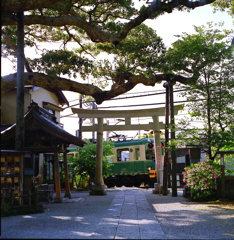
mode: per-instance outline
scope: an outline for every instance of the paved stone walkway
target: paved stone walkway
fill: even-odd
[[[93,236],[98,239],[151,239],[158,238],[162,239],[166,237],[165,236],[159,223],[155,217],[155,213],[153,209],[149,204],[143,191],[139,191],[139,189],[129,189],[127,190],[117,191],[113,200],[94,232]]]

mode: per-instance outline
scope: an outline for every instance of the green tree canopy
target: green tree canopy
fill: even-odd
[[[128,91],[139,83],[153,86],[158,82],[166,79],[167,75],[172,73],[162,71],[162,66],[165,50],[161,41],[152,30],[141,24],[148,19],[156,19],[161,14],[170,12],[174,9],[193,9],[200,6],[212,3],[216,0],[196,1],[179,0],[165,1],[153,1],[147,4],[142,0],[142,7],[139,11],[133,6],[134,1],[126,0],[95,1],[91,0],[84,1],[68,0],[39,0],[35,1],[27,0],[5,0],[1,2],[2,16],[2,32],[3,56],[15,58],[17,52],[16,39],[17,12],[24,11],[25,35],[25,46],[40,51],[40,58],[30,60],[30,56],[25,56],[25,66],[27,70],[24,75],[25,84],[29,84],[46,88],[51,90],[56,89],[71,91],[94,97],[98,104]],[[2,93],[16,86],[16,74],[12,74],[2,77]],[[173,73],[174,78],[178,81],[186,83],[197,80],[198,74],[195,68],[190,70],[189,75],[180,75]],[[114,66],[104,61],[100,62],[98,58],[103,51],[114,56]],[[48,43],[55,43],[60,47],[53,49],[44,49]],[[86,80],[91,78],[91,82],[82,82],[82,78]],[[147,55],[139,54],[143,50]]]
[[[182,40],[177,41],[174,45],[174,48],[169,51],[169,54],[177,59],[178,68],[185,63],[184,67],[189,67],[193,64],[200,65],[203,67],[199,70],[200,74],[199,79],[195,83],[188,86],[183,86],[184,91],[182,95],[187,97],[188,102],[187,107],[190,116],[181,121],[181,132],[180,132],[183,142],[187,136],[189,144],[201,144],[201,135],[199,136],[202,130],[196,127],[190,131],[188,131],[191,120],[202,121],[204,122],[202,137],[207,140],[202,144],[209,149],[208,153],[211,160],[215,159],[218,150],[225,148],[233,149],[234,129],[234,67],[233,51],[231,50],[230,43],[226,41],[227,32],[216,29],[213,29],[210,23],[206,29],[205,26],[196,27],[196,34],[189,35],[184,33]],[[191,48],[197,49],[192,52],[187,51]],[[180,57],[184,59],[184,61],[179,61]]]

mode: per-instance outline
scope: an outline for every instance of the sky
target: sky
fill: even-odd
[[[204,25],[208,22],[212,22],[217,23],[224,22],[224,29],[233,29],[233,20],[230,15],[225,12],[219,12],[213,13],[213,8],[209,5],[207,6],[199,7],[194,9],[189,12],[184,12],[174,11],[169,14],[167,13],[159,17],[155,20],[148,20],[144,23],[155,29],[157,34],[164,40],[166,47],[170,47],[171,44],[178,39],[175,35],[179,35],[185,32],[189,34],[194,33],[194,29],[193,25],[199,26]],[[98,105],[98,108],[103,109],[139,109],[148,108],[163,107],[164,104],[159,105],[158,103],[163,103],[165,100],[165,95],[155,95],[148,97],[142,97],[107,101],[100,105]],[[163,86],[158,84],[154,87],[147,87],[140,84],[133,89],[129,94],[121,96],[119,97],[123,97],[135,95],[146,95],[146,94],[164,90]],[[78,127],[78,118],[74,115],[71,117],[62,117],[61,121],[64,125],[64,129],[74,135]],[[6,59],[1,59],[1,75],[5,75],[16,72],[12,69],[12,64]],[[73,101],[74,99],[78,99],[78,93],[67,92],[65,91],[64,93],[68,100],[74,102],[70,102],[70,105],[77,103],[77,101]],[[149,104],[155,103],[155,105],[146,105],[142,107],[122,107],[128,105]],[[71,109],[66,109],[60,115],[65,116],[71,114]],[[85,133],[85,138],[92,138],[92,133]],[[136,135],[136,131],[134,132],[128,132],[129,137]],[[175,101],[183,100],[175,94]],[[234,36],[230,36],[230,44],[232,37]],[[139,3],[142,5],[143,0]],[[112,106],[120,106],[119,108]],[[27,51],[25,55],[29,54]],[[163,122],[164,120],[162,117],[161,119]]]

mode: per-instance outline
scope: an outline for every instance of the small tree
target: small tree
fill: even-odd
[[[230,42],[225,42],[227,35],[227,31],[222,32],[217,29],[212,29],[212,24],[208,24],[208,30],[203,27],[194,27],[197,33],[192,35],[184,34],[183,41],[179,40],[174,45],[174,49],[170,51],[170,56],[175,59],[178,58],[177,64],[180,69],[183,64],[185,68],[190,68],[194,64],[200,63],[201,68],[199,70],[200,76],[197,82],[188,86],[183,86],[184,91],[181,95],[187,98],[188,103],[186,105],[189,115],[190,116],[180,122],[180,133],[178,137],[184,140],[187,138],[190,144],[201,144],[201,135],[199,136],[201,132],[201,128],[196,127],[191,129],[191,123],[193,120],[205,122],[202,131],[203,135],[202,137],[207,140],[202,144],[208,148],[208,153],[209,159],[214,160],[218,151],[225,147],[233,147],[234,131],[234,71],[233,64],[234,66],[233,54],[230,46]]]
[[[86,180],[90,186],[92,182],[93,182],[95,177],[96,157],[96,144],[87,141],[87,145],[84,146],[79,148],[79,156],[77,157],[72,157],[68,160],[72,163],[72,169],[74,174],[82,179],[86,179]],[[114,147],[114,144],[110,141],[104,141],[103,144],[103,177],[107,176],[109,172],[111,164],[108,160],[112,155],[113,157],[113,152],[111,151]]]

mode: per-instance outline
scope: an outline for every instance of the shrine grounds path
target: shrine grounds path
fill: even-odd
[[[171,194],[164,196],[156,194],[152,194],[152,189],[129,188],[123,187],[107,189],[107,195],[103,196],[93,196],[86,192],[72,192],[72,199],[64,199],[63,203],[42,203],[45,209],[45,213],[5,217],[1,218],[1,239],[22,239],[234,239],[234,209],[221,208],[214,205],[201,204],[192,202],[182,196],[182,190],[179,188],[177,197],[172,197]]]

